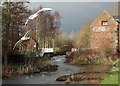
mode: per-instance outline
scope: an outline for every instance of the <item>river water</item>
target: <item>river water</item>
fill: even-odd
[[[14,76],[14,77],[7,79],[5,79],[1,82],[4,84],[64,84],[64,82],[62,82],[56,81],[56,78],[63,75],[74,73],[80,72],[82,69],[82,68],[70,65],[64,63],[65,59],[65,56],[57,56],[53,57],[50,61],[47,62],[53,64],[54,64],[59,66],[57,71],[53,72],[47,72],[39,73],[31,75]]]

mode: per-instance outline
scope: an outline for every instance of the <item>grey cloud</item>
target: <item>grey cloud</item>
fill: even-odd
[[[115,3],[111,2],[33,2],[30,4],[30,8],[38,8],[41,4],[44,7],[50,7],[54,9],[52,10],[57,10],[60,14],[62,17],[61,21],[63,30],[68,32],[69,34],[71,31],[78,32],[79,32],[81,26],[82,26],[88,21],[95,18],[101,11],[107,9],[105,10],[110,9],[110,7]]]

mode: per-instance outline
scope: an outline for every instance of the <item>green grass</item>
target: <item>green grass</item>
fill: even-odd
[[[105,79],[103,80],[101,84],[118,84],[118,75],[117,74],[115,75],[109,76]]]
[[[100,83],[103,84],[119,84],[118,79],[118,75],[119,77],[118,72],[118,67],[113,67],[111,71],[107,74],[106,78]]]

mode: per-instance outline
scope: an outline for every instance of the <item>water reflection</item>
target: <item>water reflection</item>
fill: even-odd
[[[59,66],[57,71],[53,72],[44,72],[37,74],[30,75],[28,76],[29,75],[16,76],[9,79],[3,80],[3,84],[62,84],[65,82],[60,82],[56,81],[56,78],[62,75],[73,73],[76,73],[80,71],[80,68],[79,67],[71,66],[73,65],[64,64],[65,58],[65,56],[55,56],[57,57],[53,57],[51,61],[48,61],[48,63],[54,64]]]
[[[84,70],[82,71],[91,72],[105,72],[109,70],[110,70],[111,66],[105,65],[81,65],[83,66],[79,66]]]
[[[89,72],[104,72],[110,69],[110,67],[109,66],[101,65],[82,65],[79,67],[74,66],[70,65],[64,63],[65,59],[65,56],[55,56],[57,57],[53,57],[50,62],[49,60],[48,63],[54,64],[59,66],[57,71],[53,72],[44,72],[36,74],[30,75],[26,75],[18,76],[18,75],[13,77],[9,79],[3,80],[3,84],[64,84],[64,82],[55,81],[57,80],[55,79],[59,77],[59,76],[72,74],[75,73],[84,72],[82,71],[86,72],[84,71]],[[84,81],[80,82],[83,84],[84,83],[89,83],[88,81],[86,82],[82,82]]]

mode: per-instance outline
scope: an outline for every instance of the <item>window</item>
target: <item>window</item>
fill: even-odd
[[[107,26],[108,25],[108,21],[103,21],[101,22],[102,26]]]

